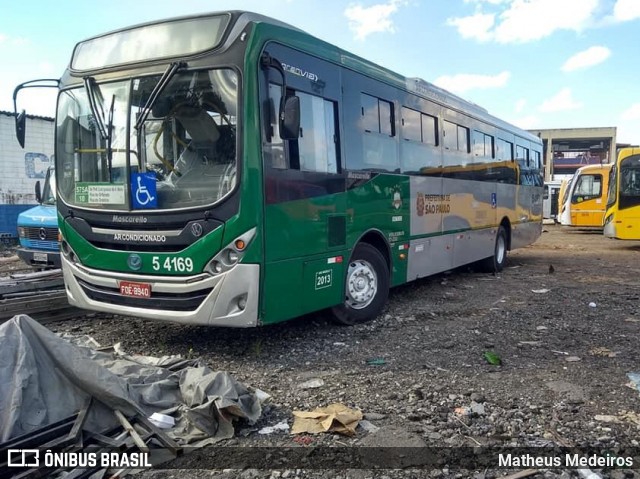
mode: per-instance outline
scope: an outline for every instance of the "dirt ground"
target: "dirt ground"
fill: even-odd
[[[506,269],[497,276],[478,273],[465,268],[418,281],[392,290],[386,311],[373,322],[352,327],[333,325],[320,313],[275,326],[248,330],[212,329],[156,323],[132,318],[93,313],[78,319],[47,325],[54,331],[91,335],[104,346],[119,342],[127,352],[151,355],[181,354],[187,357],[201,357],[212,368],[231,372],[236,379],[272,395],[257,425],[237,424],[235,437],[222,445],[287,447],[304,446],[354,447],[358,446],[497,447],[562,446],[588,448],[603,451],[622,446],[639,450],[640,390],[627,374],[640,372],[638,341],[640,330],[640,244],[605,239],[600,233],[570,230],[556,225],[545,225],[541,238],[533,246],[512,252]],[[142,473],[147,477],[237,477],[250,478],[339,477],[345,478],[454,477],[492,478],[521,471],[529,467],[461,469],[454,464],[409,469],[357,470],[290,469],[273,471],[248,467],[242,470],[209,470],[212,451],[204,448],[169,465],[188,471],[159,470]],[[294,410],[310,411],[336,402],[363,412],[366,420],[351,438],[333,433],[299,436],[283,431],[259,435],[261,429],[284,421],[291,427]],[[528,477],[549,478],[582,477],[577,468],[535,466]],[[640,457],[631,468],[591,468],[600,477],[640,477]]]

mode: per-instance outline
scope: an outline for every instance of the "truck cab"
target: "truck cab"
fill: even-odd
[[[58,227],[55,192],[55,172],[54,167],[48,167],[43,188],[39,180],[35,186],[35,195],[39,205],[23,212],[18,216],[17,225],[20,245],[17,251],[18,256],[26,263],[37,269],[61,268],[59,233]]]

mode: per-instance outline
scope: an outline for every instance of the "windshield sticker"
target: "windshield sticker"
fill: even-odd
[[[131,188],[133,208],[136,209],[142,209],[157,208],[156,177],[154,173],[146,172],[148,173],[131,173]]]
[[[77,203],[94,204],[117,204],[121,205],[125,203],[125,184],[89,183],[82,182],[76,184],[75,193],[75,200]]]

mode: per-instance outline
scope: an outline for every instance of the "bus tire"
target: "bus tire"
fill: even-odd
[[[331,308],[331,314],[334,322],[344,325],[353,325],[370,321],[380,314],[388,298],[390,278],[387,264],[383,256],[377,248],[365,243],[361,243],[355,248],[348,264],[345,282],[345,298],[343,304]]]
[[[481,270],[488,273],[497,273],[503,270],[507,260],[507,233],[505,228],[501,225],[498,229],[496,236],[493,255],[485,259],[480,262]]]

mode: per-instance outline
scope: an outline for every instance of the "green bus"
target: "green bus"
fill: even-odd
[[[369,321],[380,313],[393,286],[475,262],[494,272],[502,270],[509,250],[534,243],[542,231],[542,140],[491,115],[484,109],[420,79],[403,77],[318,39],[285,23],[251,12],[227,11],[142,24],[94,37],[76,44],[67,71],[52,84],[58,89],[55,144],[58,213],[64,278],[70,304],[86,309],[188,324],[235,327],[248,327],[284,321],[313,311],[326,310],[341,324]],[[15,113],[18,140],[24,140],[24,115]],[[36,85],[30,82],[15,87],[14,100],[21,89]]]

